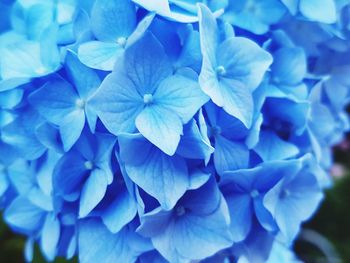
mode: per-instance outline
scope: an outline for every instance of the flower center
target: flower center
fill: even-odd
[[[252,190],[250,194],[250,195],[253,199],[259,196],[259,192],[256,190]]]
[[[177,216],[181,216],[185,214],[186,212],[185,208],[183,206],[179,206],[175,209],[177,210],[175,211]]]
[[[116,41],[116,43],[120,46],[124,48],[126,44],[127,40],[125,37],[119,37]]]
[[[153,101],[153,95],[151,94],[144,94],[143,99],[145,105],[148,105],[152,103]]]
[[[226,70],[224,66],[221,65],[216,68],[216,72],[218,76],[222,77],[226,75]]]
[[[85,106],[85,101],[84,100],[79,98],[79,100],[78,98],[75,102],[76,107],[80,109],[83,109]]]
[[[85,161],[87,162],[84,162],[84,167],[88,170],[92,170],[94,166],[93,162],[89,161]]]

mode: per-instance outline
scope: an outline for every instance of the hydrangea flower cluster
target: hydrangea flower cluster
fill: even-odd
[[[77,255],[82,263],[140,262],[241,262],[297,262],[290,249],[302,223],[313,215],[323,197],[323,190],[332,184],[327,172],[332,164],[331,146],[339,142],[350,126],[344,109],[350,99],[350,4],[347,0],[60,0],[0,0],[0,197],[4,220],[14,231],[27,237],[25,256],[27,261],[32,261],[34,244],[38,244],[45,258],[50,262],[59,256],[69,259]]]

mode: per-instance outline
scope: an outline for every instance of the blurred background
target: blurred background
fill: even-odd
[[[346,263],[350,262],[350,187],[350,134],[346,139],[339,145],[334,148],[334,159],[335,163],[331,171],[334,181],[333,187],[326,192],[326,197],[317,213],[309,222],[305,223],[297,241],[294,247],[297,254],[300,259],[307,263]],[[0,224],[0,262],[19,263],[24,263],[23,255],[24,237],[13,234],[2,221]],[[33,263],[43,263],[45,262],[38,249],[36,249]],[[54,263],[78,262],[77,259],[69,261],[58,259]]]

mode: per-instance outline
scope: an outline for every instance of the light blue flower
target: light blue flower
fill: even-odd
[[[152,14],[145,17],[142,21],[137,24],[136,8],[132,2],[128,0],[96,0],[91,11],[91,30],[98,41],[89,41],[80,45],[78,51],[79,59],[86,65],[92,68],[108,71],[112,70],[116,61],[120,59],[126,47],[129,46],[142,36],[152,22],[153,18]]]
[[[180,137],[183,133],[183,124],[187,123],[208,99],[206,95],[200,89],[195,78],[197,74],[193,74],[194,78],[189,77],[178,74],[172,74],[172,68],[164,51],[162,46],[151,33],[147,33],[142,39],[126,50],[125,56],[121,62],[117,64],[114,72],[107,76],[91,102],[99,117],[109,131],[114,134],[117,135],[127,132],[135,132],[137,127],[139,132],[155,145],[167,154],[173,156],[179,143]],[[149,50],[145,53],[143,50]]]
[[[288,244],[293,241],[299,230],[301,223],[309,218],[314,213],[323,197],[322,191],[314,174],[315,171],[313,167],[317,166],[311,158],[310,156],[305,156],[305,158],[294,161],[298,167],[292,171],[267,192],[263,200],[263,204],[271,213],[276,221],[281,234],[283,238]],[[294,214],[291,217],[289,213]]]
[[[111,155],[115,140],[114,136],[100,134],[93,137],[87,130],[80,138],[75,146],[59,160],[55,168],[53,177],[54,189],[55,194],[61,196],[68,201],[75,201],[79,198],[79,217],[86,217],[99,203],[104,198],[108,186],[113,182],[113,174],[110,163]]]
[[[297,170],[298,167],[296,161],[273,161],[264,163],[254,168],[231,171],[227,171],[222,175],[222,179],[220,183],[220,187],[227,202],[229,208],[231,219],[231,223],[230,227],[235,241],[241,241],[245,239],[252,227],[254,215],[258,219],[259,223],[265,228],[270,231],[276,230],[276,224],[273,219],[273,215],[265,208],[263,203],[264,197],[268,191],[278,183],[285,176]]]
[[[200,260],[212,255],[218,251],[232,245],[232,238],[229,232],[229,220],[227,206],[223,197],[219,191],[215,181],[211,178],[202,186],[203,182],[189,190],[179,201],[173,210],[167,211],[159,207],[152,211],[141,216],[141,224],[137,232],[147,237],[150,237],[155,248],[170,262],[189,262],[192,260]]]
[[[207,7],[201,4],[199,13],[200,23],[201,49],[203,57],[203,62],[199,82],[203,91],[209,96],[215,104],[223,108],[226,112],[242,121],[247,128],[251,127],[254,111],[253,99],[252,93],[260,83],[266,71],[272,62],[272,56],[262,49],[255,43],[248,39],[240,37],[234,37],[227,39],[220,43],[219,38],[217,24],[213,16]]]
[[[90,107],[89,100],[100,84],[100,79],[96,72],[81,64],[73,53],[68,53],[66,62],[67,64],[67,73],[73,86],[63,78],[59,76],[52,78],[39,89],[32,93],[29,98],[30,102],[47,121],[58,126],[65,151],[68,151],[78,139],[84,127],[86,120],[90,128],[93,132],[96,124],[97,116]]]

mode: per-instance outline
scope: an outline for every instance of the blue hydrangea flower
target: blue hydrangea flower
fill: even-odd
[[[91,102],[99,117],[109,131],[116,135],[124,133],[138,131],[151,142],[167,154],[173,156],[179,143],[180,137],[183,133],[183,125],[187,123],[208,99],[206,95],[202,92],[196,80],[196,75],[194,72],[189,76],[178,74],[172,74],[172,68],[164,51],[162,46],[152,34],[148,33],[138,42],[127,50],[122,61],[116,65],[114,72],[107,76],[103,83]],[[146,49],[149,53],[142,52]]]
[[[84,127],[86,120],[89,125],[90,129],[94,131],[97,117],[89,104],[89,99],[100,84],[100,79],[96,72],[81,64],[74,53],[68,53],[67,58],[67,73],[70,77],[72,85],[60,76],[53,78],[42,87],[31,94],[29,101],[47,121],[58,126],[65,152],[69,150],[79,138]]]
[[[165,258],[171,262],[188,262],[191,260],[195,260],[203,259],[214,254],[217,251],[232,245],[232,238],[228,229],[229,221],[226,203],[218,189],[215,181],[211,178],[206,182],[202,180],[198,182],[194,181],[189,191],[183,196],[172,210],[168,211],[158,208],[147,213],[141,217],[141,224],[137,231],[143,236],[150,237],[154,246]]]
[[[68,201],[74,201],[80,198],[79,209],[79,217],[86,217],[91,211],[103,198],[106,192],[108,185],[112,183],[113,179],[113,174],[111,168],[110,161],[115,138],[109,135],[105,135],[91,136],[87,130],[80,138],[75,147],[60,159],[55,167],[53,178],[54,182],[54,188],[55,194],[61,196]],[[80,184],[84,184],[83,188]]]
[[[113,69],[116,60],[120,58],[125,48],[130,45],[143,35],[145,31],[151,23],[154,15],[150,15],[144,18],[144,20],[137,25],[136,20],[136,9],[133,3],[128,0],[96,0],[91,12],[91,30],[98,41],[89,41],[80,45],[78,51],[79,59],[86,65],[92,68],[109,71]]]
[[[225,40],[221,43],[219,39],[217,24],[213,16],[206,6],[200,5],[200,19],[201,49],[203,57],[203,62],[199,82],[203,91],[212,99],[215,104],[223,108],[226,112],[242,121],[245,126],[249,128],[251,127],[254,109],[252,93],[261,82],[264,74],[272,61],[271,55],[263,50],[255,43],[246,38],[234,37]]]
[[[11,229],[27,238],[24,251],[26,261],[33,261],[36,242],[47,262],[59,257],[70,259],[76,256],[82,263],[187,262],[296,262],[296,258],[290,250],[303,222],[313,215],[323,198],[323,190],[331,185],[332,146],[340,142],[350,127],[349,119],[345,109],[350,102],[349,53],[349,16],[350,4],[346,1],[322,0],[241,0],[237,1],[219,0],[68,0],[56,1],[30,0],[0,1],[0,204],[5,221]]]

